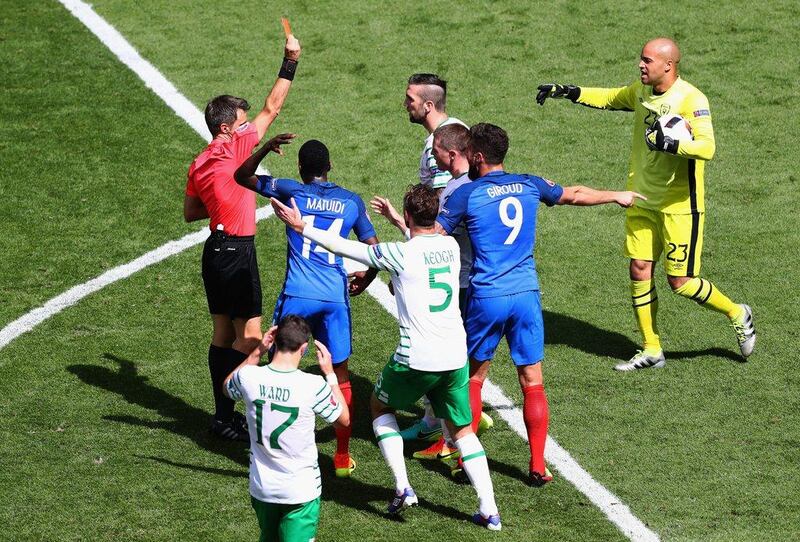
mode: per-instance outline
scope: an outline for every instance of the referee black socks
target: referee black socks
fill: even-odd
[[[223,385],[226,378],[247,356],[247,355],[231,348],[225,348],[216,346],[212,344],[209,346],[208,359],[208,363],[212,384],[215,407],[215,413],[214,418],[219,421],[225,422],[229,422],[232,418],[234,410],[235,402],[227,397],[223,393]]]

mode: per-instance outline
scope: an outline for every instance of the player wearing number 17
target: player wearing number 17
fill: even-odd
[[[320,511],[321,478],[314,435],[316,415],[337,427],[349,427],[350,418],[332,366],[330,354],[324,344],[315,341],[318,364],[325,378],[298,370],[301,357],[307,350],[310,328],[302,318],[290,314],[266,333],[262,341],[245,360],[224,381],[224,394],[235,401],[244,401],[250,440],[250,486],[251,502],[259,522],[262,542],[278,540],[287,541],[314,540]],[[275,352],[270,365],[258,367],[259,359],[274,345]]]
[[[517,371],[524,398],[523,416],[530,444],[529,483],[538,487],[552,479],[543,459],[549,416],[547,400],[543,387],[542,362],[544,355],[544,338],[538,279],[533,257],[537,210],[540,201],[549,206],[564,204],[585,206],[612,203],[629,208],[640,194],[633,192],[600,191],[582,186],[563,187],[537,176],[506,173],[503,164],[509,145],[507,133],[498,126],[482,123],[471,127],[467,154],[471,182],[459,187],[445,203],[437,219],[439,230],[449,234],[464,221],[472,245],[474,258],[468,294],[465,323],[470,361],[470,403],[474,425],[481,414],[481,389],[499,341],[505,336]]]
[[[323,342],[330,348],[335,371],[348,408],[352,411],[352,390],[349,377],[348,360],[351,354],[351,320],[347,276],[340,258],[287,227],[287,269],[283,290],[277,301],[273,317],[273,324],[289,313],[304,317],[310,324],[314,338]],[[360,240],[368,244],[377,244],[378,240],[362,199],[356,194],[329,181],[328,174],[331,167],[327,146],[316,140],[309,140],[300,147],[298,155],[299,171],[302,183],[294,180],[255,175],[256,167],[270,151],[282,154],[280,146],[291,141],[293,134],[280,134],[270,140],[242,164],[234,176],[238,183],[267,197],[274,197],[287,203],[293,197],[301,211],[304,222],[338,236],[347,237],[352,229]],[[337,447],[334,459],[335,474],[340,477],[348,477],[355,468],[355,460],[349,455],[350,427],[336,428]],[[372,270],[350,285],[350,295],[357,295],[376,277],[377,271]]]
[[[667,38],[657,38],[646,43],[641,52],[639,64],[640,80],[621,88],[585,88],[569,85],[545,84],[538,87],[537,102],[542,106],[547,98],[568,97],[572,102],[596,108],[634,112],[634,126],[627,187],[646,195],[648,199],[627,211],[625,253],[630,259],[631,296],[636,320],[643,337],[643,349],[628,362],[618,364],[615,369],[624,371],[665,366],[665,361],[656,324],[658,298],[653,279],[653,265],[665,251],[664,266],[672,292],[729,317],[736,334],[742,356],[746,358],[752,353],[756,338],[751,309],[748,305],[734,303],[708,280],[699,276],[704,226],[704,167],[716,150],[709,103],[703,93],[680,77],[678,71],[681,55],[675,42]],[[667,115],[680,115],[690,124],[693,137],[677,140],[666,135],[658,118]]]

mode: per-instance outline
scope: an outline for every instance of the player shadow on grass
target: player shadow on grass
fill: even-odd
[[[550,311],[543,311],[545,335],[545,345],[562,344],[599,357],[609,357],[621,360],[629,360],[642,347],[621,333],[600,328],[587,322],[562,314]],[[710,356],[724,358],[737,362],[741,362],[741,357],[738,353],[723,348],[715,347],[701,350],[687,351],[667,351],[666,355],[670,361]]]
[[[225,457],[245,467],[249,464],[249,456],[244,443],[222,441],[213,437],[209,432],[210,413],[188,403],[183,399],[150,384],[147,377],[139,374],[136,363],[106,352],[102,358],[117,364],[116,368],[94,365],[71,365],[66,368],[85,383],[118,395],[129,403],[153,411],[164,420],[151,420],[128,415],[107,414],[103,416],[104,420],[152,429],[165,430],[193,441],[202,449]],[[188,467],[220,474],[219,470],[186,465],[163,458],[147,457],[168,465]]]

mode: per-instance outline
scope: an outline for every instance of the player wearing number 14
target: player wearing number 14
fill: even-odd
[[[347,276],[340,258],[287,227],[287,268],[285,282],[274,311],[273,324],[289,313],[300,316],[308,321],[314,338],[326,344],[330,349],[336,374],[348,408],[352,411],[352,390],[349,378],[348,359],[351,354],[351,322]],[[294,134],[281,134],[271,139],[237,169],[235,176],[238,183],[267,197],[273,197],[287,203],[293,198],[300,209],[304,223],[346,238],[352,229],[360,241],[370,245],[378,242],[373,226],[367,215],[365,206],[360,196],[329,181],[328,174],[331,167],[327,146],[316,140],[309,140],[301,146],[298,154],[299,170],[303,183],[294,180],[255,175],[256,167],[270,151],[282,154],[280,146],[293,140]],[[349,455],[350,427],[336,429],[337,445],[334,461],[337,476],[348,477],[355,468],[355,462]],[[360,293],[374,278],[378,271],[372,270],[350,286],[351,296]]]

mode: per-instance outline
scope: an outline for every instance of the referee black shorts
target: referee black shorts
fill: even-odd
[[[213,232],[205,243],[202,258],[202,274],[210,314],[225,314],[233,318],[248,319],[262,314],[262,295],[254,242],[254,236],[231,236],[221,232]]]

